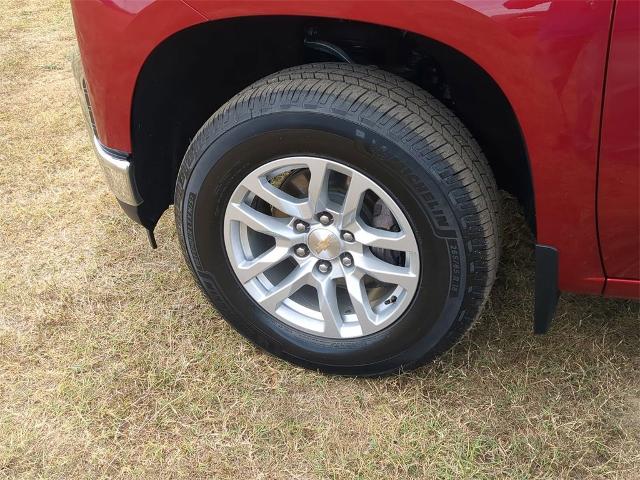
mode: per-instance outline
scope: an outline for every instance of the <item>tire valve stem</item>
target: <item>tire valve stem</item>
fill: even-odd
[[[385,300],[384,304],[387,305],[394,303],[397,301],[397,297],[394,295],[392,296],[386,300]]]

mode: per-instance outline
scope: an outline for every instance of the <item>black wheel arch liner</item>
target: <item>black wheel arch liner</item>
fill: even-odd
[[[553,246],[545,245],[536,245],[535,250],[536,257],[535,288],[534,333],[545,333],[548,329],[555,312],[559,293],[558,286],[558,252]],[[159,203],[165,203],[167,198],[173,198],[173,192],[168,190],[163,185],[169,186],[173,183],[168,177],[166,182],[158,181],[152,189],[144,188],[147,194],[139,206],[131,206],[120,203],[128,216],[147,230],[151,246],[155,247],[154,229],[164,210],[158,208]],[[533,202],[535,195],[533,182],[530,182],[531,204],[525,207],[531,208],[532,219],[530,223],[535,233],[535,213]],[[136,117],[136,105],[134,101],[132,113],[132,137],[136,138],[136,131],[142,126],[133,122]],[[523,143],[523,147],[526,163],[530,166],[526,141],[518,123],[517,128]],[[169,39],[158,46],[171,52],[173,48]],[[293,48],[290,54],[303,59],[305,55],[299,51],[299,47]],[[275,66],[279,69],[289,66],[286,60]],[[152,62],[159,60],[153,54],[149,56]],[[176,152],[166,152],[170,156],[180,155]],[[135,165],[136,155],[132,154],[132,160]],[[143,71],[150,66],[146,62]],[[143,103],[137,106],[142,107],[149,104]],[[181,35],[185,32],[177,32],[176,35]],[[246,83],[250,83],[248,79],[243,79]],[[134,153],[139,153],[134,147]],[[137,178],[137,183],[143,179]],[[230,92],[225,92],[230,97]],[[196,28],[204,28],[203,25]],[[529,176],[531,175],[529,166]]]

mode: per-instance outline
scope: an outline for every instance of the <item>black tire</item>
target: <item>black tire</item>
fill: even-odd
[[[175,199],[176,223],[184,255],[201,288],[228,322],[244,336],[275,355],[298,365],[327,372],[351,375],[379,375],[415,368],[450,348],[478,318],[495,279],[499,253],[497,193],[494,178],[480,148],[463,124],[435,98],[415,85],[378,68],[340,63],[309,64],[281,71],[255,83],[230,100],[209,119],[193,139],[179,171]],[[385,188],[403,209],[417,236],[421,259],[420,283],[412,304],[397,321],[377,333],[354,339],[329,339],[307,334],[274,318],[253,301],[236,278],[226,256],[222,231],[225,207],[232,192],[246,174],[271,159],[294,154],[307,154],[334,159],[365,173]]]

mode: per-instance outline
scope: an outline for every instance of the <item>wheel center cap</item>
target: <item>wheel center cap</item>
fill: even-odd
[[[338,236],[329,229],[321,228],[317,228],[310,232],[307,239],[307,243],[310,251],[317,257],[324,260],[330,260],[336,258],[340,253],[341,247],[341,243]]]

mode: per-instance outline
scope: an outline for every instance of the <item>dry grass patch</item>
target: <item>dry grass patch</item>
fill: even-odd
[[[92,156],[76,101],[68,54],[75,40],[67,0],[13,2],[3,5],[0,33],[0,186],[3,204],[0,216],[0,473],[6,476],[87,477],[350,478],[634,478],[640,470],[640,381],[638,304],[566,295],[561,300],[556,321],[549,336],[531,336],[533,262],[531,238],[513,200],[505,195],[506,222],[504,256],[497,285],[479,324],[463,342],[437,362],[411,373],[379,380],[364,380],[330,377],[292,367],[255,349],[228,327],[195,287],[180,255],[171,214],[164,216],[158,229],[159,250],[149,250],[144,233],[123,216],[103,184],[99,169]]]

